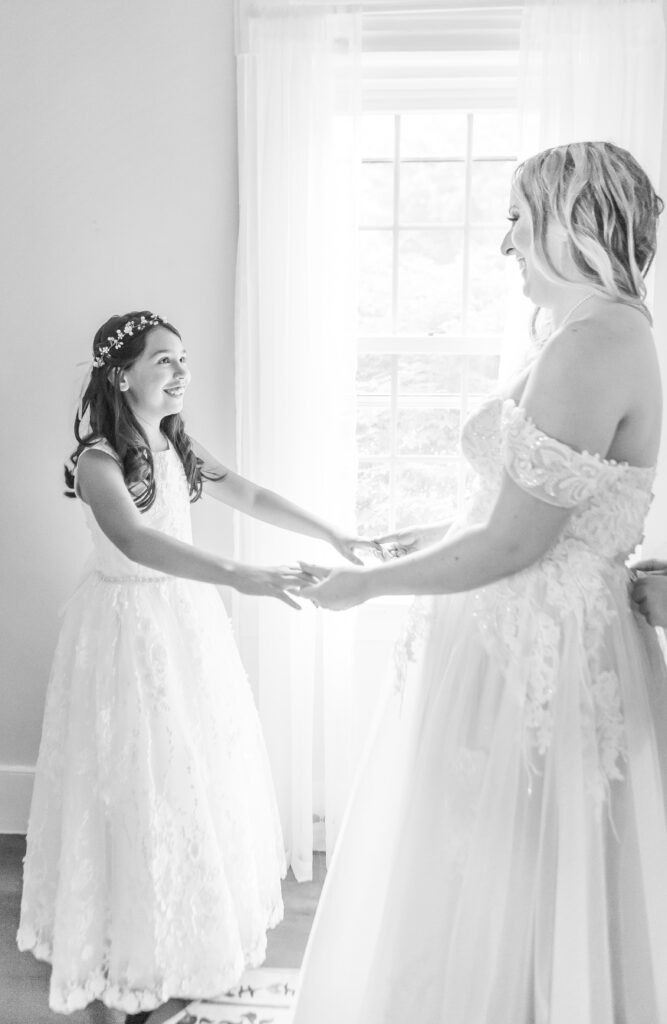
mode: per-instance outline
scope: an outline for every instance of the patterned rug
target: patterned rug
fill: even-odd
[[[299,971],[295,969],[279,969],[261,968],[246,971],[237,986],[214,1000],[192,1002],[187,1008],[169,1019],[165,1024],[290,1024]]]

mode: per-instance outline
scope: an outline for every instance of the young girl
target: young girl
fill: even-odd
[[[285,873],[283,842],[259,720],[222,603],[212,584],[225,584],[246,593],[275,597],[298,609],[286,590],[304,577],[298,569],[268,569],[235,563],[192,546],[189,504],[206,491],[223,503],[278,526],[325,540],[350,560],[370,544],[346,535],[280,497],[228,471],[187,435],[180,413],[190,376],[181,336],[173,326],[147,310],[110,318],[95,335],[92,371],[74,427],[78,445],[65,472],[68,490],[82,500],[94,547],[91,569],[67,606],[49,684],[27,841],[18,947],[52,963],[49,1003],[54,1012],[69,1013],[96,999],[145,1021],[150,1010],[170,998],[214,995],[236,982],[246,965],[258,965],[265,957],[266,931],[282,918],[280,879]],[[91,427],[81,431],[86,413]]]

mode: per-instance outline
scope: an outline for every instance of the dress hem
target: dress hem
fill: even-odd
[[[80,985],[65,992],[49,992],[49,1007],[54,1013],[69,1014],[84,1008],[97,999],[109,1008],[131,1013],[153,1010],[174,998],[189,1000],[209,998],[217,996],[234,985],[247,967],[254,968],[262,964],[266,956],[266,931],[275,927],[283,920],[284,910],[282,902],[273,907],[269,913],[262,938],[249,950],[245,950],[236,960],[217,975],[202,985],[198,983],[198,991],[193,994],[191,981],[186,986],[173,976],[166,976],[150,989],[136,989],[110,984],[108,978],[101,971],[91,977],[86,984]],[[52,945],[27,926],[22,926],[17,935],[17,944],[20,952],[29,952],[38,960],[52,964],[53,958]]]

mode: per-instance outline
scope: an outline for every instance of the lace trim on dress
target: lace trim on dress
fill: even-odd
[[[541,431],[526,414],[524,409],[508,399],[510,409],[505,438],[505,469],[517,485],[540,500],[562,508],[573,508],[587,501],[598,489],[614,482],[622,471],[630,467],[625,464],[603,459],[600,455],[577,450]]]
[[[394,646],[394,671],[393,680],[395,692],[402,695],[404,691],[410,664],[416,664],[424,644],[432,616],[434,601],[432,596],[421,596],[415,598],[408,611],[403,630]]]
[[[266,958],[266,938],[262,935],[252,947],[236,954],[233,960],[225,962],[223,958],[215,975],[208,971],[183,977],[174,974],[152,978],[150,987],[140,987],[128,976],[119,977],[110,966],[110,951],[106,951],[103,965],[88,973],[83,980],[74,974],[66,983],[51,987],[49,1005],[57,1013],[68,1014],[84,1008],[94,1000],[99,1000],[109,1007],[129,1013],[152,1010],[173,998],[190,999],[216,995],[236,984],[245,967],[259,967]],[[39,960],[53,964],[53,951],[50,941],[30,927],[22,926],[16,936],[20,951],[30,952]],[[283,907],[281,902],[265,909],[265,929],[273,928],[283,920]]]

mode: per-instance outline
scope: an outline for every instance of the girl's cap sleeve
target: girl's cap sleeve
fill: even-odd
[[[113,458],[122,469],[121,460],[117,453],[105,438],[100,438],[85,446],[80,453],[74,468],[74,493],[80,498],[78,483],[78,471],[82,460],[89,451],[95,450],[104,452]]]
[[[94,450],[103,452],[109,455],[120,465],[120,458],[115,450],[106,439],[100,438],[83,448],[80,454],[77,463],[77,467],[86,452]]]
[[[597,490],[608,485],[618,477],[621,466],[586,451],[579,451],[541,431],[526,414],[524,409],[511,403],[512,407],[508,415],[505,437],[504,464],[507,473],[518,486],[535,497],[549,504],[564,508],[573,508],[588,501]]]

